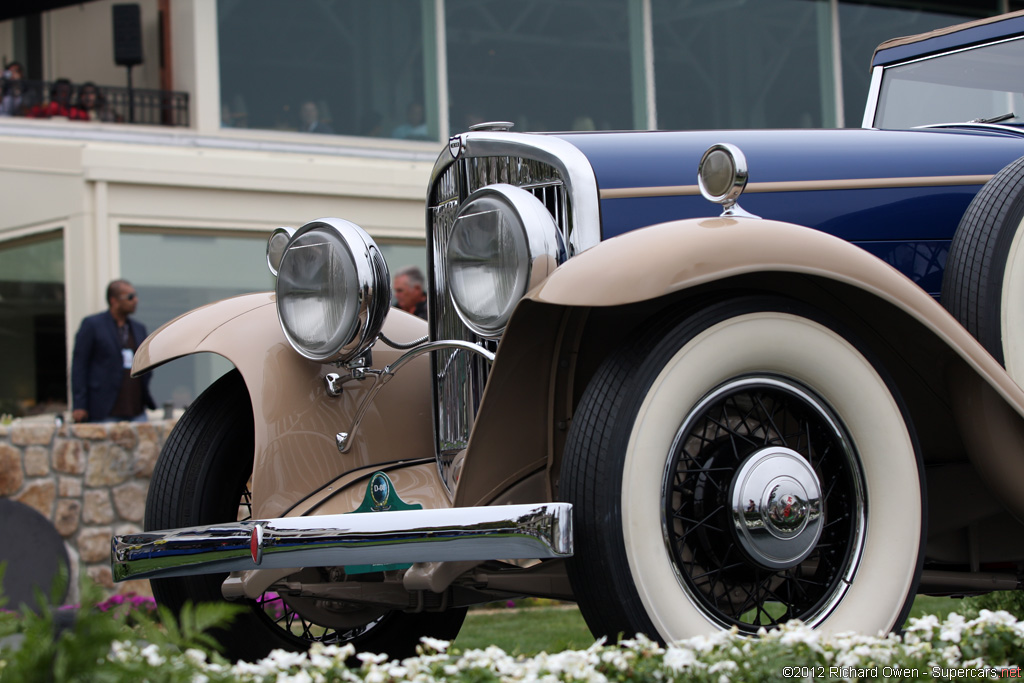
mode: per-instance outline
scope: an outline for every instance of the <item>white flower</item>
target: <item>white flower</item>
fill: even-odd
[[[663,660],[664,664],[670,669],[675,672],[679,672],[686,668],[694,665],[697,660],[696,656],[692,650],[679,648],[671,645],[666,651]]]
[[[283,649],[274,649],[264,660],[270,665],[275,667],[281,671],[295,667],[303,667],[307,660],[306,653],[291,652]]]
[[[957,613],[951,613],[940,627],[940,640],[951,642],[956,642],[960,641],[966,622],[963,616]]]
[[[423,645],[433,651],[439,653],[447,652],[451,644],[451,641],[442,640],[424,636],[420,640]]]
[[[136,649],[129,641],[113,641],[107,658],[114,661],[126,662],[135,655]]]
[[[717,673],[721,671],[726,672],[733,672],[738,671],[739,667],[737,663],[731,660],[722,660],[711,665],[707,670],[711,673]]]
[[[804,626],[798,628],[784,628],[779,640],[783,645],[792,646],[802,644],[817,649],[819,644],[820,636],[819,632]]]
[[[385,654],[377,654],[366,652],[359,652],[356,656],[363,664],[364,668],[369,664],[380,664],[388,661],[389,657]]]
[[[276,683],[313,683],[312,677],[305,671],[301,671],[293,675],[288,674],[284,672],[280,672],[277,677]]]
[[[926,615],[919,618],[911,618],[909,621],[910,623],[905,630],[908,632],[926,632],[925,637],[930,637],[931,632],[940,626],[939,618],[934,615]]]
[[[162,665],[166,662],[166,658],[160,654],[158,646],[154,644],[150,644],[143,648],[140,654],[145,658],[148,665],[152,667],[158,667]]]

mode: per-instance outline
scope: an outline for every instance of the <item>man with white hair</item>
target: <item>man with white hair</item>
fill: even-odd
[[[425,290],[425,280],[423,272],[417,266],[409,266],[398,270],[393,280],[393,289],[397,307],[407,312],[422,318],[427,319],[427,296]]]

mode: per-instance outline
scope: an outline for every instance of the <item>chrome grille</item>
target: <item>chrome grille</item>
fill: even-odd
[[[567,245],[572,228],[572,215],[564,182],[555,168],[539,161],[513,156],[461,157],[439,175],[429,193],[428,230],[429,277],[431,290],[429,315],[431,339],[455,339],[479,343],[494,351],[497,342],[483,340],[462,324],[449,297],[445,280],[447,244],[455,216],[462,202],[475,190],[496,183],[507,183],[530,191],[549,209]],[[468,445],[469,436],[486,384],[488,365],[479,355],[457,350],[446,350],[433,353],[432,367],[434,382],[436,453],[441,477],[450,492],[455,488],[452,467],[456,455]]]

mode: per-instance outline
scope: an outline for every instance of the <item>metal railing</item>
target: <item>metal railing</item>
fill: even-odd
[[[0,114],[33,118],[50,118],[60,116],[74,120],[82,118],[107,122],[188,127],[190,123],[189,94],[186,92],[112,86],[94,86],[99,94],[98,105],[83,118],[78,112],[83,111],[79,97],[84,84],[71,84],[71,96],[65,109],[52,105],[59,82],[20,80],[14,81],[6,80],[0,82]]]

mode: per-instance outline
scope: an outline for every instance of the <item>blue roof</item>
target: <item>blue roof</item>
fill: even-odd
[[[910,37],[891,40],[880,45],[876,51],[872,60],[872,67],[885,65],[934,54],[1020,35],[1024,35],[1024,10],[987,19],[971,22]]]

